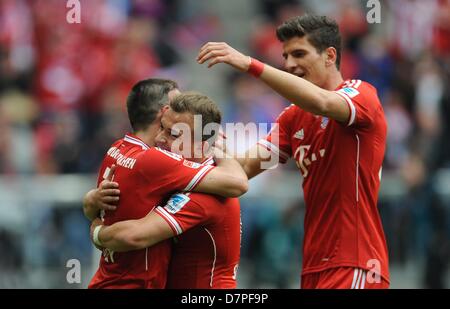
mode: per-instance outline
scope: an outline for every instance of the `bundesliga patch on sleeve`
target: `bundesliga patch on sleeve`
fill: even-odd
[[[181,210],[190,200],[190,199],[187,195],[179,193],[172,196],[169,200],[164,208],[170,213],[174,214]]]
[[[348,88],[343,88],[337,91],[343,93],[350,97],[351,98],[352,98],[360,94],[361,93],[357,90],[356,89],[347,87]]]

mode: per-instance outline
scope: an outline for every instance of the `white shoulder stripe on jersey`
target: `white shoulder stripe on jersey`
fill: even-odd
[[[214,160],[213,157],[208,158],[204,163],[203,161],[202,165],[212,165],[214,164]]]
[[[166,219],[171,227],[175,230],[177,236],[183,233],[183,231],[181,227],[175,218],[164,209],[163,207],[159,206],[155,209],[156,214],[157,213]]]
[[[175,160],[180,161],[184,158],[182,156],[172,152],[162,149],[158,147],[153,148],[158,151]]]
[[[351,126],[354,122],[356,117],[356,109],[350,97],[348,97],[345,93],[337,91],[334,92],[336,93],[345,99],[345,100],[349,106],[350,110],[350,114],[349,121],[347,125],[347,126]]]
[[[128,135],[125,135],[124,140],[130,143],[141,146],[142,148],[142,149],[146,150],[150,147],[141,141]]]
[[[262,139],[258,141],[258,144],[262,144],[261,145],[266,147],[269,150],[273,152],[280,157],[287,160],[290,156],[285,152],[280,149],[276,146],[270,142],[264,139]]]
[[[216,246],[214,238],[211,233],[207,228],[204,228],[204,229],[209,235],[212,241],[213,246],[214,250],[214,258],[211,271],[210,286],[211,287],[213,286],[213,282],[215,266],[216,262],[217,255]]]
[[[194,176],[190,182],[183,191],[191,191],[200,181],[203,177],[209,170],[213,168],[214,167],[210,165],[206,165]]]
[[[361,85],[362,81],[360,80],[356,80],[352,79],[354,80],[348,80],[344,82],[344,85],[347,87],[355,88],[355,89],[359,87]]]

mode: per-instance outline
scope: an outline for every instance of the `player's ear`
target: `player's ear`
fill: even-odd
[[[325,58],[325,63],[327,67],[330,66],[335,65],[337,58],[337,52],[335,48],[333,47],[329,47],[325,50],[325,54],[326,60]]]
[[[212,145],[207,141],[203,141],[202,144],[203,154],[205,157],[208,156],[212,155]]]

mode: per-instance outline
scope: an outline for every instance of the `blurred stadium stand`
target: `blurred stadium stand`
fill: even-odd
[[[345,78],[359,78],[370,82],[377,87],[389,123],[389,133],[379,205],[388,241],[391,265],[392,288],[450,288],[450,230],[450,0],[401,0],[381,1],[381,24],[367,24],[366,19],[367,8],[364,0],[253,0],[249,1],[142,0],[81,0],[81,24],[67,24],[65,0],[0,0],[0,288],[85,288],[97,264],[98,254],[89,242],[88,225],[81,212],[81,198],[95,183],[95,174],[107,147],[129,129],[124,104],[127,93],[136,81],[149,77],[165,77],[177,80],[183,89],[199,90],[209,95],[220,104],[227,122],[244,122],[271,123],[288,103],[254,79],[223,66],[208,69],[194,62],[198,49],[205,41],[225,41],[237,48],[275,66],[282,66],[281,47],[273,33],[277,25],[290,16],[311,12],[329,15],[339,22],[344,40],[342,71]],[[239,288],[297,288],[299,284],[303,215],[304,209],[300,187],[301,178],[293,162],[251,181],[249,193],[241,199],[243,228],[242,259],[239,272]],[[82,283],[68,285],[66,261],[77,258],[82,265]],[[237,145],[250,145],[248,140],[237,140]]]

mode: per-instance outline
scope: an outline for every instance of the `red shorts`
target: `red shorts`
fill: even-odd
[[[335,268],[332,268],[319,272],[302,275],[301,286],[302,289],[385,289],[389,288],[389,282],[381,277],[369,272],[369,271],[358,268],[348,267],[339,267]]]

